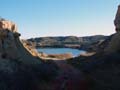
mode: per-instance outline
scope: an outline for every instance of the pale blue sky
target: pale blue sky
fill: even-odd
[[[17,23],[19,31],[22,35],[22,38],[38,37],[45,36],[64,36],[68,35],[81,36],[85,36],[99,34],[108,35],[112,33],[114,33],[114,27],[113,22],[117,8],[117,7],[120,3],[120,0],[0,0],[0,16],[7,19],[11,20],[16,23]]]

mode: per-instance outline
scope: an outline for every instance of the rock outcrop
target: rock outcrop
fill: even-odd
[[[39,54],[33,46],[34,45],[29,45],[29,42],[25,41],[27,42],[24,41],[24,43],[21,43],[21,39],[20,41],[19,38],[20,35],[17,31],[17,26],[12,22],[7,20],[1,19],[0,22],[0,51],[1,49],[0,54],[2,58],[2,56],[9,59],[16,59],[22,57],[23,57],[22,54],[23,53],[28,53],[28,55],[31,54],[30,56],[40,57],[39,56]],[[26,50],[26,52],[22,52],[24,51]],[[28,57],[27,54],[26,57]]]
[[[17,27],[13,22],[6,20],[2,18],[0,20],[0,30],[4,30],[7,29],[12,31],[13,32],[17,32]]]
[[[17,32],[16,27],[15,29],[16,25],[9,21],[2,19],[0,22],[0,51],[1,49],[0,53],[1,57],[0,55],[1,58],[10,59],[16,59],[20,57],[20,54],[18,54],[17,45],[16,47],[15,39],[19,39],[18,38],[20,34],[18,33]]]
[[[118,8],[114,22],[115,26],[116,33],[113,35],[109,43],[108,44],[108,45],[105,49],[104,47],[104,52],[107,54],[118,52],[120,52],[120,46],[119,48],[120,44],[120,6],[119,4]]]
[[[120,7],[119,5],[115,20],[115,26],[117,30],[117,32],[109,37],[109,38],[99,45],[100,48],[98,50],[95,55],[87,57],[82,57],[84,56],[78,57],[77,57],[67,62],[70,63],[84,72],[86,76],[87,75],[92,80],[93,80],[94,85],[93,86],[91,90],[120,90],[120,85],[117,83],[120,83],[120,53],[120,31],[119,33],[120,25]],[[101,51],[100,49],[101,47]]]
[[[116,31],[120,31],[120,6],[119,4],[118,8],[114,22],[115,28],[116,26]]]
[[[22,44],[19,38],[20,34],[17,31],[16,25],[12,22],[4,19],[0,19],[0,90],[40,90],[40,87],[43,82],[47,80],[47,81],[51,79],[55,74],[56,76],[56,68],[55,64],[51,64],[45,63],[39,58],[37,57],[36,52],[33,51],[35,50],[30,50],[30,48],[25,45]]]
[[[40,59],[41,55],[41,54],[37,52],[37,51],[34,44],[29,42],[25,40],[21,40],[21,41],[23,45],[31,55],[35,57],[39,57]]]
[[[115,18],[114,22],[116,33],[112,34],[112,35],[107,37],[105,40],[100,41],[96,42],[98,43],[92,44],[90,48],[91,48],[90,51],[92,51],[92,50],[98,53],[107,54],[118,52],[120,51],[119,44],[120,46],[120,6],[119,4],[118,8]]]

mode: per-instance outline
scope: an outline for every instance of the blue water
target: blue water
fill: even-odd
[[[79,54],[86,51],[76,49],[66,48],[38,48],[38,50],[37,48],[38,52],[42,52],[48,54],[61,54],[68,53],[72,53],[74,57],[81,55]]]

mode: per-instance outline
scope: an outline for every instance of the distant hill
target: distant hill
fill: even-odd
[[[62,37],[64,36],[54,37],[41,37],[28,39],[27,41],[31,42],[37,47],[68,47],[72,48],[87,49],[90,45],[94,45],[92,44],[96,43],[100,41],[103,41],[108,38],[108,36],[100,35],[94,35],[96,36],[92,36],[80,37],[72,36],[68,36]]]

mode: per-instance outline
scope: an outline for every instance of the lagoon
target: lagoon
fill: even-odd
[[[75,49],[69,48],[37,48],[38,52],[42,52],[48,54],[61,54],[68,53],[72,53],[74,57],[79,56],[81,54],[79,53],[84,53],[86,51],[82,50]]]

